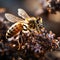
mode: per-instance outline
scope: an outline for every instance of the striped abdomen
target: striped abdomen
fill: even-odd
[[[23,29],[23,25],[19,22],[18,22],[14,24],[8,29],[8,30],[6,34],[6,38],[10,38],[14,36]]]

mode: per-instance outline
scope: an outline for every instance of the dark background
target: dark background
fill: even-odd
[[[8,11],[9,12],[14,14],[17,15],[17,10],[18,8],[22,8],[26,10],[28,12],[25,8],[24,1],[26,0],[0,0],[0,7],[3,7],[7,9]],[[60,23],[56,23],[49,21],[45,15],[43,15],[43,20],[44,26],[45,26],[47,30],[51,30],[55,33],[56,33],[57,36],[60,36]],[[29,13],[31,13],[30,11]],[[33,0],[31,0],[31,1],[32,1]]]

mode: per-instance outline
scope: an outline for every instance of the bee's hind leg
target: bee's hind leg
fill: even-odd
[[[18,41],[18,49],[19,51],[21,46],[19,45],[21,45],[18,39],[17,43]]]
[[[21,45],[20,40],[20,32],[16,34],[15,39],[17,41],[18,45],[18,49],[16,50],[20,50]]]
[[[23,44],[22,32],[22,30],[19,35],[18,45],[19,44],[18,50],[20,50],[21,46],[22,42]]]

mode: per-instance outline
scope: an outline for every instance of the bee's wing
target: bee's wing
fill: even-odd
[[[7,20],[14,23],[20,21],[24,20],[20,18],[19,18],[14,15],[9,13],[5,13],[5,16]]]
[[[18,15],[24,19],[29,18],[31,17],[25,12],[26,11],[20,8],[18,10]]]

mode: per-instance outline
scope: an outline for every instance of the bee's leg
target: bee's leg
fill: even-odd
[[[17,43],[18,41],[18,50],[20,50],[20,45],[21,45],[18,39]]]
[[[20,50],[21,46],[22,42],[23,44],[22,32],[21,30],[18,42],[19,46],[18,50]]]
[[[21,30],[20,35],[20,43],[23,43],[22,32]]]
[[[17,39],[18,46],[18,50],[20,50],[20,45],[21,45],[19,41],[19,39]]]
[[[36,21],[35,22],[36,29],[40,34],[40,30],[38,25]]]
[[[43,27],[43,22],[41,16],[39,19],[39,23],[40,27]]]
[[[16,34],[15,38],[18,44],[18,49],[16,50],[20,50],[20,45],[21,45],[19,41],[20,35],[19,37],[20,32]]]

